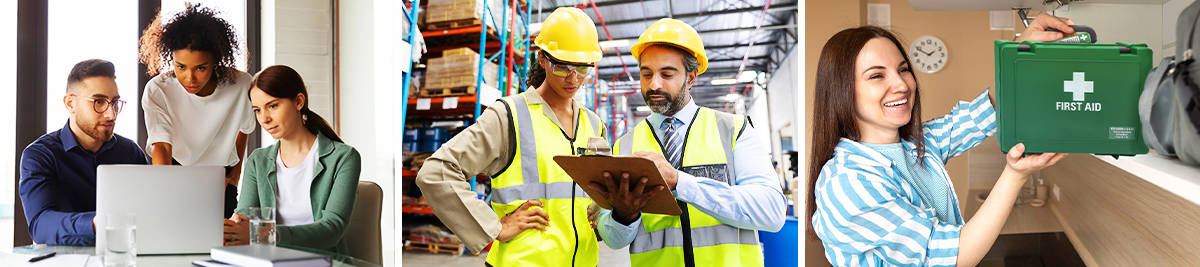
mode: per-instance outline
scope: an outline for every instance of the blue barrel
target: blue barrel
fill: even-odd
[[[404,130],[403,142],[415,142],[421,140],[419,139],[420,133],[420,129],[414,128],[408,128]]]
[[[444,142],[449,140],[449,133],[447,129],[443,128],[425,128],[421,130],[420,139],[422,141],[435,141]]]
[[[443,143],[442,141],[438,141],[434,140],[434,141],[427,140],[425,141],[420,141],[419,143],[419,147],[418,151],[421,152],[430,152],[435,151],[439,148],[440,148]]]
[[[402,145],[402,151],[405,152],[419,152],[419,142],[415,141],[404,141]]]
[[[764,261],[764,266],[799,266],[798,259],[799,248],[798,229],[798,219],[789,215],[781,231],[775,232],[759,231],[759,238],[763,245]]]

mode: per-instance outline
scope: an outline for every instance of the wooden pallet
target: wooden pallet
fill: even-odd
[[[426,43],[432,46],[467,46],[477,48],[479,44],[480,37],[478,32],[473,33],[437,36],[431,37],[425,37]],[[487,37],[488,41],[499,41],[499,37],[496,33],[496,29],[490,26],[487,30]]]
[[[406,250],[424,251],[432,253],[443,253],[457,255],[463,255],[466,250],[463,244],[426,242],[410,240],[406,240],[404,246]]]
[[[476,88],[473,86],[461,86],[463,87],[443,88],[424,88],[420,89],[420,97],[442,97],[453,96],[474,95],[476,92]]]
[[[454,20],[450,21],[430,22],[425,23],[428,30],[442,30],[451,29],[462,28],[481,25],[481,20],[473,18],[472,19]]]

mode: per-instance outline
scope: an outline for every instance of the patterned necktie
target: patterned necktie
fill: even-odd
[[[664,131],[664,146],[665,150],[664,156],[675,168],[679,168],[681,165],[680,159],[681,159],[682,138],[679,137],[676,132],[678,124],[674,122],[678,121],[678,119],[674,117],[667,117],[663,122],[661,127]]]

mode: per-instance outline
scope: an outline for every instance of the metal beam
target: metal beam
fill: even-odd
[[[602,7],[618,5],[630,3],[637,3],[643,0],[619,0],[617,1],[596,1],[595,5],[598,8]],[[534,11],[535,13],[542,12],[548,13],[552,12],[559,7],[564,7],[556,5],[555,6]],[[591,6],[585,2],[583,5],[590,8]],[[571,6],[569,5],[563,5],[566,6]],[[555,2],[554,0],[550,2]]]
[[[713,60],[708,61],[709,64],[726,62],[735,61],[740,61],[743,59],[739,57],[737,58],[728,58]],[[613,65],[602,65],[597,68],[600,70],[615,68],[619,68],[623,67],[619,64],[615,64]],[[768,59],[769,57],[765,55],[761,56],[757,56],[749,57],[748,60],[757,60]],[[636,62],[630,64],[626,64],[626,66],[636,69]]]
[[[737,68],[733,68],[727,71],[715,73],[707,73],[702,74],[697,78],[697,82],[706,84],[712,80],[719,79],[731,78],[732,76],[737,74]],[[626,83],[619,84],[613,85],[613,89],[619,89],[623,88],[636,87],[641,86],[638,84],[628,84],[626,80]],[[610,76],[608,77],[602,77],[603,80],[607,80],[613,78]],[[753,69],[747,68],[747,70],[761,71],[763,70]],[[709,86],[707,85],[699,85],[699,84],[695,86]]]
[[[710,30],[703,30],[697,31],[700,35],[711,34],[732,32],[745,31],[752,31],[757,28],[753,26],[747,26],[749,27],[732,28],[728,29]],[[761,30],[766,31],[771,30],[793,28],[798,26],[795,24],[776,24],[774,25],[765,25],[761,27]],[[611,38],[615,41],[624,39],[631,42],[636,42],[636,39],[640,36],[641,32],[637,32],[638,36],[617,37]]]
[[[760,6],[747,8],[726,10],[715,11],[700,13],[699,12],[674,15],[673,18],[682,20],[692,18],[713,16],[752,12],[758,12],[763,10],[763,6]],[[668,18],[664,16],[664,17],[641,18],[607,21],[604,24],[609,26],[625,24],[640,23],[644,21],[656,21],[662,18]],[[767,13],[796,10],[798,7],[795,2],[788,4],[784,4],[777,6],[773,6],[767,9]],[[598,22],[595,26],[599,27],[601,26]]]

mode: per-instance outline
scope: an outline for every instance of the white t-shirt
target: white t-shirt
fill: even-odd
[[[276,173],[277,179],[277,224],[285,226],[300,225],[314,223],[310,191],[315,176],[314,169],[318,159],[317,152],[319,147],[315,139],[312,146],[299,166],[294,166],[290,168],[285,166],[281,155],[277,155],[276,160],[277,169]]]
[[[176,79],[159,73],[146,84],[142,100],[147,130],[146,153],[153,153],[153,144],[163,142],[172,144],[172,157],[182,165],[190,166],[201,165],[232,166],[238,163],[235,143],[238,132],[249,134],[254,130],[256,122],[248,96],[252,76],[237,70],[233,83],[220,82],[212,95],[201,97],[188,93]]]

